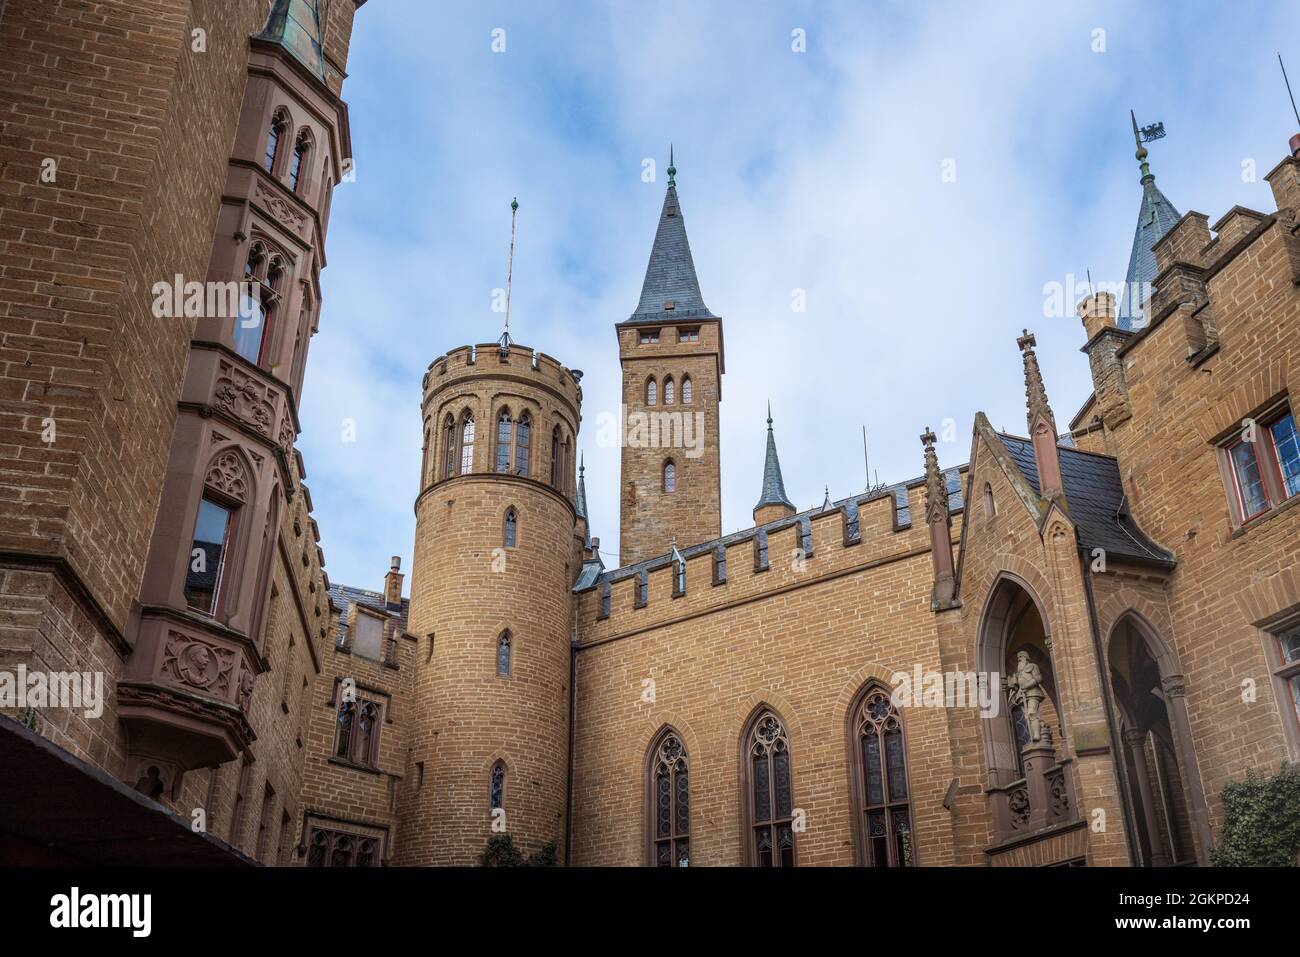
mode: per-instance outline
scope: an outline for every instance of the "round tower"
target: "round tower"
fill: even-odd
[[[576,437],[580,422],[581,374],[546,356],[508,343],[456,349],[432,362],[423,382],[424,464],[415,508],[417,521],[408,628],[420,641],[411,703],[408,775],[401,790],[397,864],[467,865],[477,863],[492,835],[506,832],[525,855],[552,841],[563,859],[567,791],[573,614],[571,588],[581,561],[584,532],[575,512]]]

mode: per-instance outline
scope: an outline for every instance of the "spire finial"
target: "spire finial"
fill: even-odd
[[[1139,128],[1134,111],[1130,109],[1130,115],[1136,148],[1135,157],[1139,162],[1142,175],[1140,182],[1144,184],[1155,179],[1147,161],[1148,152],[1143,144],[1164,137],[1166,133],[1162,121],[1143,127]]]
[[[946,519],[948,515],[948,498],[946,484],[939,467],[935,447],[937,436],[928,426],[920,437],[924,450],[926,489],[926,504],[927,516],[932,519],[937,508],[939,515]]]
[[[767,402],[767,425],[770,432],[772,429],[773,421],[771,411],[770,398]]]
[[[583,452],[580,452],[580,466],[579,470],[580,476],[581,478],[585,472],[585,456]]]
[[[675,187],[675,176],[677,171],[674,163],[673,150],[673,146],[670,142],[670,162],[667,170],[668,174],[668,187]]]
[[[1024,330],[1023,335],[1016,341],[1023,355],[1027,405],[1027,422],[1032,436],[1035,422],[1040,415],[1046,419],[1052,430],[1053,440],[1056,434],[1054,417],[1047,396],[1041,372],[1034,348],[1037,340],[1028,330]]]

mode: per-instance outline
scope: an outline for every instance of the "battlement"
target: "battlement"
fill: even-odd
[[[755,599],[874,563],[885,564],[929,552],[929,533],[923,523],[912,524],[912,516],[925,513],[925,480],[921,478],[861,494],[711,540],[678,549],[681,563],[671,552],[598,574],[582,574],[574,589],[579,601],[580,631],[585,641],[596,641],[744,600]],[[964,465],[947,472],[949,505],[957,531],[964,504],[961,482],[969,467]]]
[[[466,345],[450,350],[430,363],[421,383],[426,400],[448,387],[459,384],[470,378],[523,377],[563,396],[576,408],[581,405],[582,393],[580,383],[582,371],[570,369],[558,360],[533,348],[512,344],[504,351],[497,342],[484,344]]]

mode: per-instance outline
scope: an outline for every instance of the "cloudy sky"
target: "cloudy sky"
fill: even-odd
[[[1012,432],[1025,431],[1023,383],[1015,338],[1025,326],[1035,332],[1051,402],[1063,428],[1091,391],[1079,319],[1044,309],[1048,284],[1124,279],[1140,194],[1128,109],[1144,124],[1163,120],[1169,135],[1149,148],[1157,182],[1179,211],[1200,210],[1213,222],[1233,205],[1275,209],[1264,175],[1282,158],[1296,126],[1277,65],[1278,44],[1300,80],[1300,5],[1281,3],[620,3],[373,0],[358,13],[346,86],[358,178],[335,192],[321,322],[307,369],[301,443],[332,580],[377,589],[393,553],[409,568],[421,451],[420,380],[429,361],[458,345],[493,341],[501,331],[491,292],[505,283],[511,197],[520,198],[512,309],[514,338],[585,372],[582,434],[592,526],[611,568],[618,557],[618,449],[596,445],[597,416],[618,409],[621,380],[613,327],[635,308],[665,188],[668,144],[675,144],[679,193],[706,304],[725,321],[727,351],[722,408],[723,532],[749,526],[760,488],[766,399],[771,398],[787,491],[801,509],[865,487],[860,429],[869,430],[872,468],[890,483],[921,472],[920,431],[954,423],[956,439],[939,447],[943,467],[965,463],[976,411]],[[794,290],[806,291],[807,312],[793,311]],[[656,161],[656,181],[644,182],[645,160]],[[496,30],[504,30],[504,52],[492,50]]]

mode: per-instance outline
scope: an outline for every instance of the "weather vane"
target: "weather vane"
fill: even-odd
[[[1136,145],[1141,149],[1142,144],[1166,137],[1166,133],[1163,122],[1158,122],[1139,128],[1133,111],[1130,112]]]

